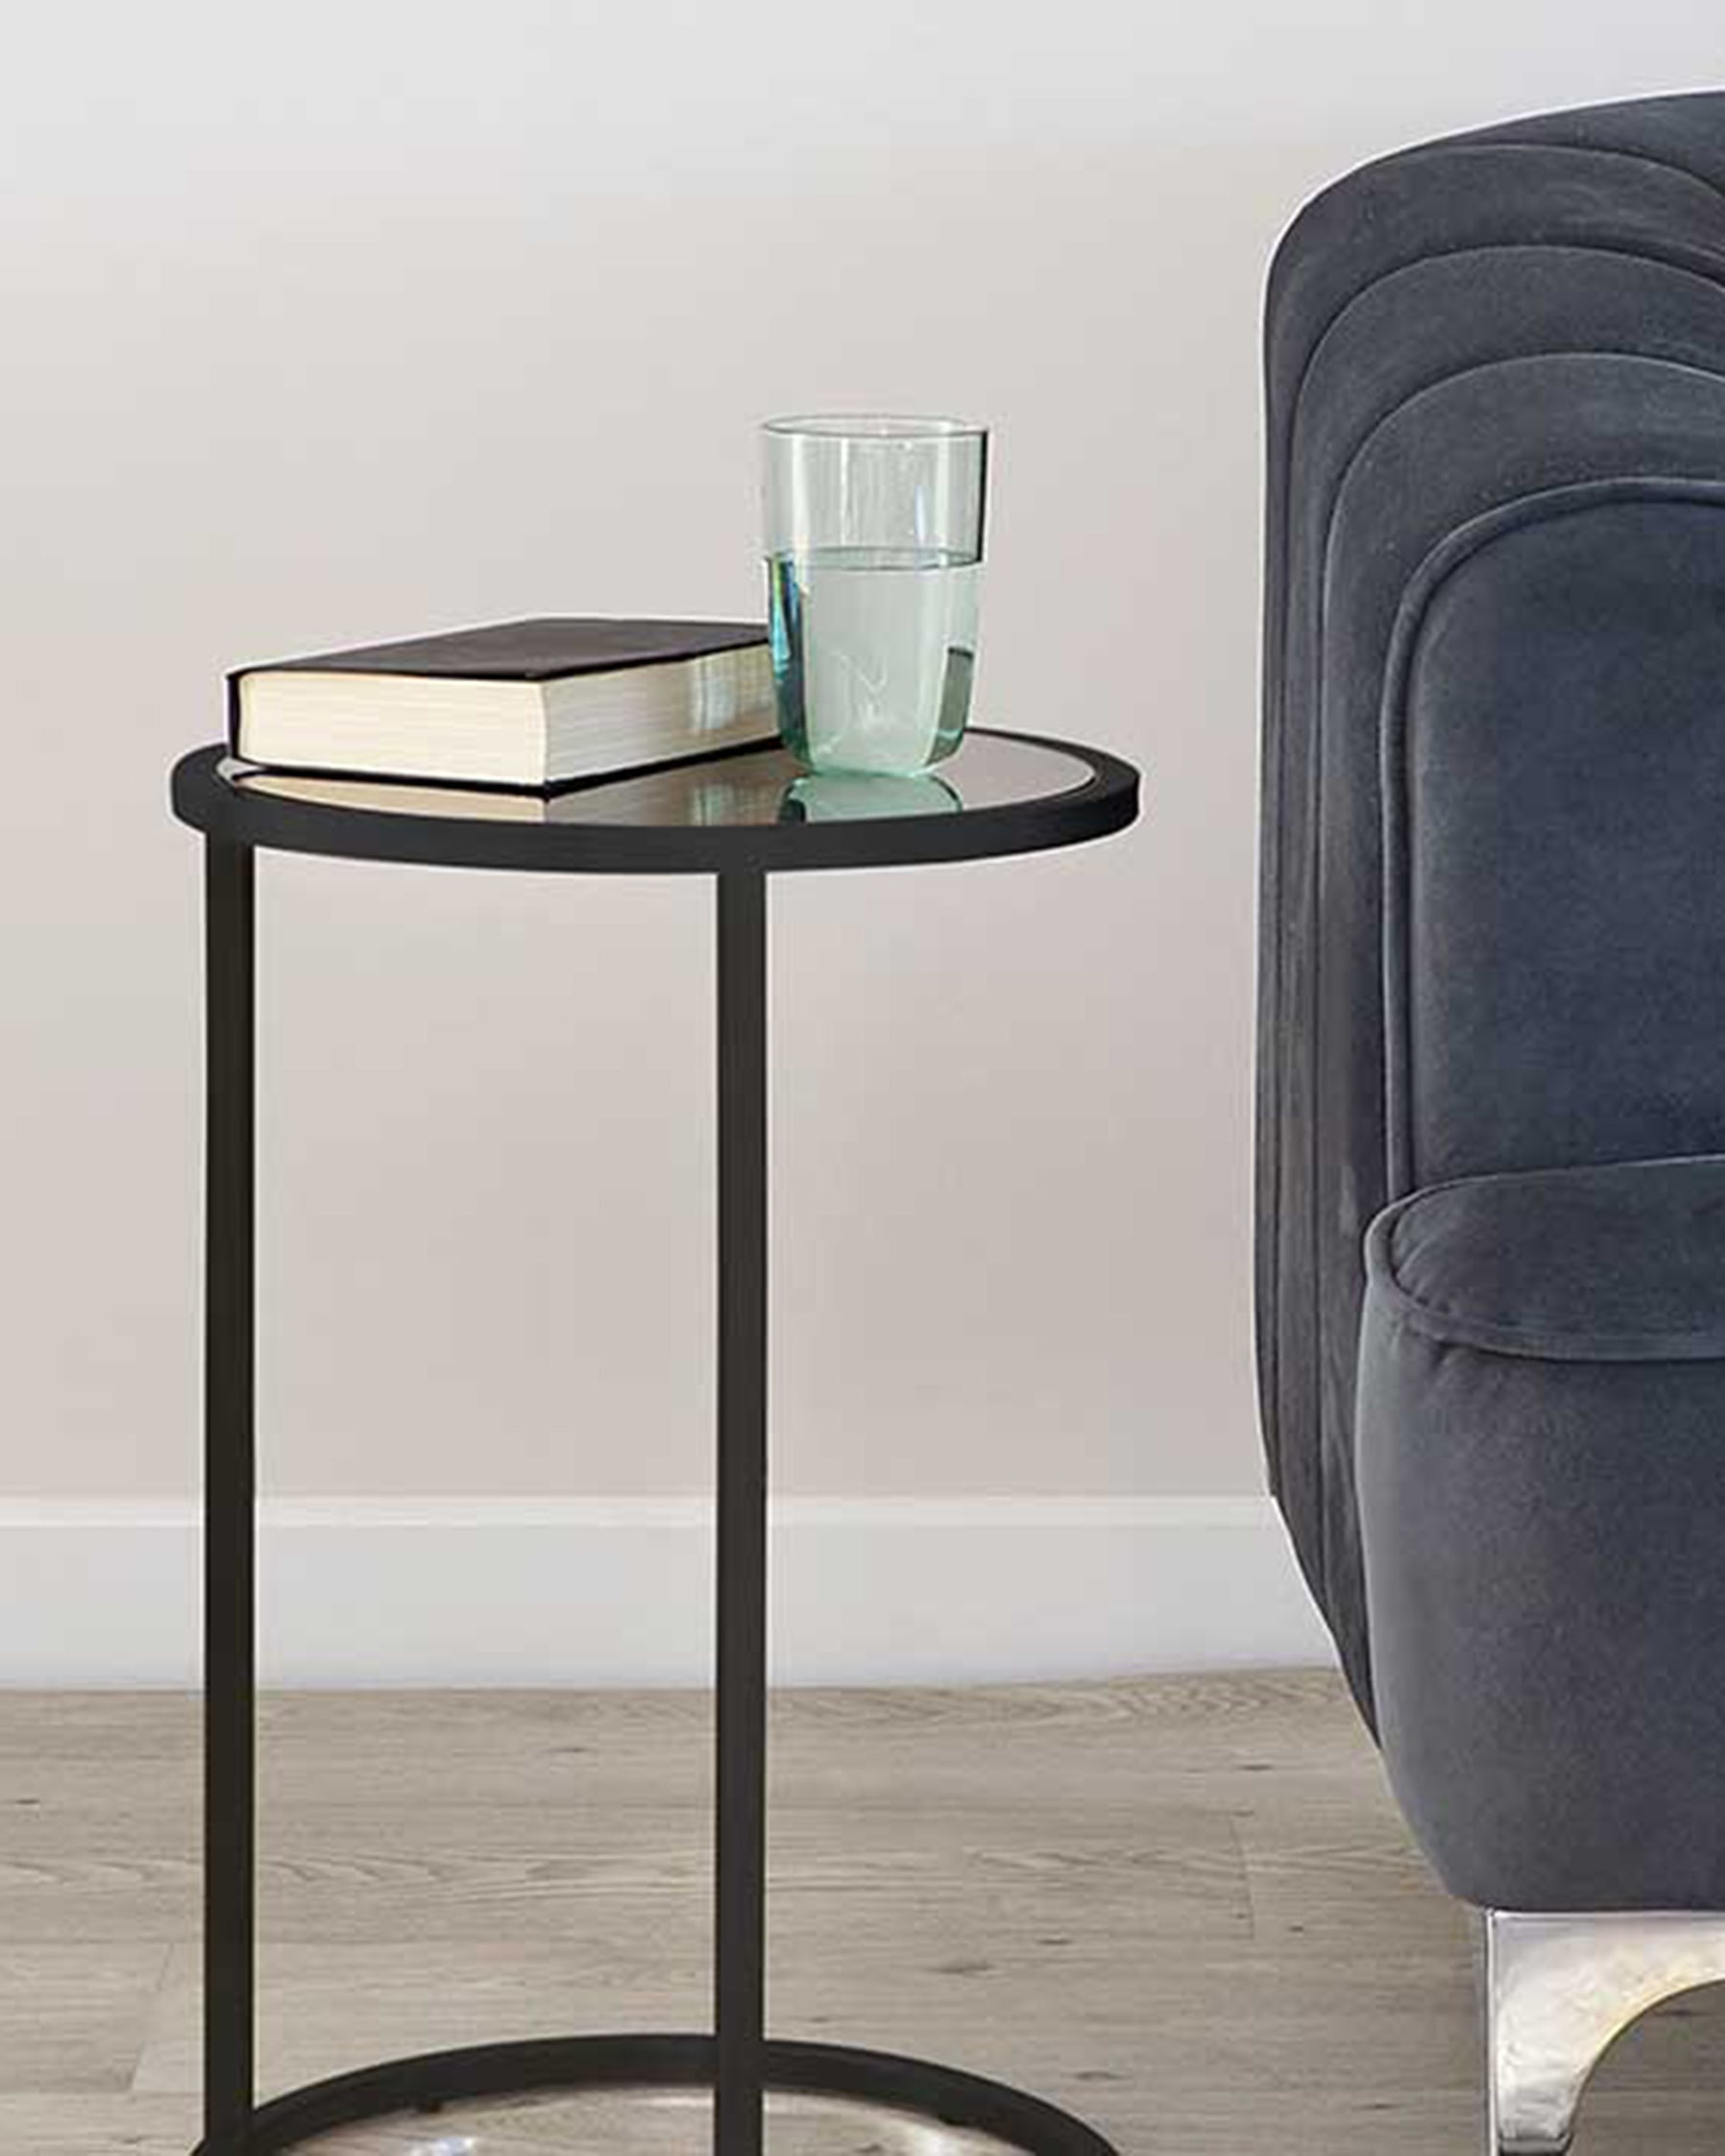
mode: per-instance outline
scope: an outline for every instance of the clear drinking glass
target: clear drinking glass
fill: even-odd
[[[771,641],[781,734],[789,749],[812,770],[910,775],[952,754],[962,737],[969,711],[976,653],[988,454],[986,428],[950,419],[844,416],[774,419],[764,425],[764,514]]]

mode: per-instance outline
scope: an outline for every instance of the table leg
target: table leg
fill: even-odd
[[[206,850],[206,1167],[204,1628],[205,1712],[204,2120],[208,2148],[239,2147],[254,2105],[254,1723],[255,1719],[254,1411],[254,857],[252,848],[211,839]]]
[[[718,1414],[716,2014],[715,2156],[761,2156],[764,2092],[767,1689],[767,1328],[768,1324],[767,1122],[767,891],[763,873],[734,870],[718,878]]]

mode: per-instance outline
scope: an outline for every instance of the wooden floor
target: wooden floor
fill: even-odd
[[[950,1692],[794,1693],[775,1705],[771,2016],[776,2032],[905,2049],[1021,2082],[1085,2113],[1130,2156],[1320,2156],[1392,2148],[1398,2156],[1475,2156],[1482,2146],[1475,1926],[1430,1880],[1390,1804],[1374,1756],[1331,1678],[1284,1675]],[[703,2026],[708,1926],[707,1704],[690,1694],[284,1696],[265,1712],[262,2075],[267,2090],[424,2047],[583,2030]],[[0,2148],[26,2156],[186,2156],[196,2137],[196,1709],[169,1696],[0,1696]],[[1715,2156],[1725,2132],[1725,1994],[1701,1994],[1644,2022],[1608,2060],[1587,2103],[1577,2156]],[[368,2156],[693,2156],[704,2146],[702,2103],[609,2100],[356,2129],[318,2146]],[[842,2110],[797,2107],[774,2137],[785,2156],[939,2156],[982,2145]]]

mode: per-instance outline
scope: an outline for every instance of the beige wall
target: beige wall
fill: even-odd
[[[234,660],[535,609],[727,612],[758,607],[751,422],[782,407],[957,408],[1000,427],[980,705],[990,721],[1095,737],[1149,767],[1147,820],[1108,846],[1038,862],[791,882],[774,891],[777,1446],[787,1487],[816,1492],[1234,1493],[1257,1487],[1249,1357],[1249,1100],[1258,480],[1256,315],[1264,257],[1297,201],[1331,172],[1402,140],[1522,108],[1702,80],[1719,57],[1715,9],[1663,0],[1632,10],[1466,0],[1438,32],[1414,6],[870,0],[868,7],[230,6],[169,0],[146,10],[34,11],[14,23],[0,104],[0,594],[6,694],[0,873],[5,942],[0,1490],[173,1495],[196,1471],[197,856],[164,808],[169,759],[218,729],[218,671]],[[295,1492],[677,1493],[704,1483],[709,1412],[709,896],[699,884],[501,881],[270,860],[263,872],[264,1428],[273,1482]]]

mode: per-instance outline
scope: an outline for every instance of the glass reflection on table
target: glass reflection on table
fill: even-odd
[[[789,822],[840,822],[958,813],[964,806],[958,794],[933,771],[913,776],[834,772],[805,774],[789,783],[782,795],[779,820]]]

